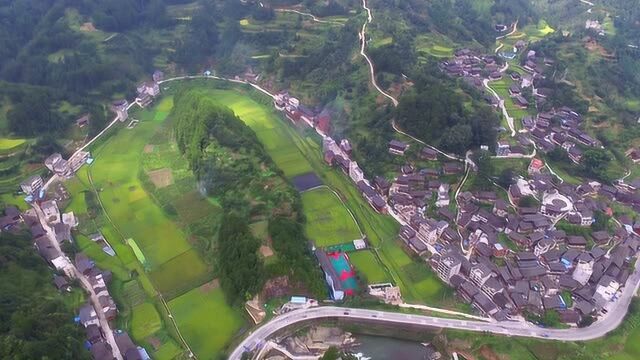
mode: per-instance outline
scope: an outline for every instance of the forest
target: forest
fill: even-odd
[[[187,90],[176,95],[171,116],[174,120],[174,131],[178,147],[188,161],[191,169],[207,190],[208,195],[218,199],[225,212],[218,235],[216,255],[221,284],[230,303],[247,300],[260,290],[264,282],[273,276],[289,276],[292,283],[298,284],[312,294],[321,295],[325,290],[319,268],[313,257],[301,224],[305,220],[301,216],[301,204],[299,195],[275,165],[252,130],[229,109],[215,104],[203,90]],[[279,255],[278,261],[265,265],[257,253],[260,243],[251,233],[248,226],[253,218],[267,218],[268,230],[274,248]]]
[[[33,249],[30,235],[26,233],[13,234],[3,231],[0,236],[0,359],[90,359],[89,354],[84,347],[84,335],[80,328],[71,321],[75,315],[65,296],[58,292],[53,285],[53,278],[50,270]]]
[[[482,144],[491,147],[495,145],[499,118],[495,111],[485,104],[475,94],[467,95],[456,90],[456,82],[448,78],[443,74],[435,70],[436,65],[431,63],[418,70],[413,78],[415,85],[411,90],[400,97],[399,105],[392,114],[401,128],[405,129],[413,135],[429,143],[434,144],[449,152],[463,154],[467,149],[480,147]]]

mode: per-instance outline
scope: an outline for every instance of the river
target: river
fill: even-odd
[[[425,348],[418,342],[409,341],[392,338],[368,335],[354,334],[356,341],[360,345],[353,347],[352,352],[357,353],[361,353],[366,357],[372,360],[400,359],[407,360],[424,360]]]

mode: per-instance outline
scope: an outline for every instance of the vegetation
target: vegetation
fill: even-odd
[[[42,259],[37,256],[32,247],[30,235],[26,233],[15,235],[3,231],[0,235],[0,252],[3,256],[0,260],[0,316],[0,357],[7,359],[38,359],[45,358],[68,359],[89,359],[89,355],[84,346],[84,333],[70,321],[77,309],[70,306],[65,299],[68,295],[61,295],[53,286],[51,272]]]
[[[455,83],[446,78],[444,74],[437,74],[434,70],[435,64],[427,65],[423,70],[417,73],[414,81],[415,85],[409,92],[401,97],[399,106],[393,115],[401,127],[426,142],[441,147],[447,151],[463,154],[467,149],[483,145],[494,146],[496,138],[496,127],[499,122],[497,114],[480,100],[460,95],[455,89]],[[465,101],[472,101],[471,110],[466,105]]]
[[[288,269],[285,274],[290,275],[292,280],[299,283],[305,284],[311,294],[317,298],[324,298],[326,295],[326,288],[321,271],[309,249],[309,244],[300,240],[306,238],[304,232],[302,224],[292,219],[278,215],[270,220],[268,229],[269,235],[272,240],[274,248],[282,258],[282,265]]]
[[[307,221],[305,225],[305,230],[308,237],[313,241],[316,246],[321,247],[349,243],[354,240],[361,238],[358,226],[347,209],[336,195],[329,188],[320,188],[304,192],[301,196],[303,208]]]
[[[324,292],[321,274],[310,251],[303,231],[300,198],[291,185],[284,180],[282,171],[278,169],[252,129],[234,115],[232,111],[217,104],[203,90],[192,90],[176,95],[173,113],[175,134],[179,149],[186,155],[193,171],[210,194],[218,198],[225,212],[218,235],[217,263],[220,270],[220,282],[230,303],[246,300],[257,293],[265,280],[262,261],[257,254],[260,243],[249,231],[249,218],[267,218],[269,236],[278,255],[279,262],[269,265],[270,275],[288,275],[293,283],[302,284],[312,295],[321,296]]]
[[[262,284],[263,265],[257,254],[259,242],[251,233],[245,219],[233,213],[224,215],[219,234],[218,253],[218,262],[220,269],[220,282],[226,296],[230,303],[249,300],[258,292]]]

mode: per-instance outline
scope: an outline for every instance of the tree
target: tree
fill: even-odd
[[[354,360],[358,359],[354,355],[347,351],[342,351],[337,348],[338,347],[332,346],[328,348],[320,359],[321,360]]]
[[[474,161],[478,168],[478,173],[483,176],[489,178],[493,177],[494,170],[494,166],[491,158],[491,154],[486,150],[482,150],[474,154]]]
[[[218,236],[218,262],[220,270],[220,283],[230,304],[232,304],[250,299],[260,290],[262,284],[263,264],[257,254],[260,243],[251,233],[248,226],[248,219],[239,216],[234,212],[223,215]]]
[[[444,134],[442,138],[441,143],[442,148],[447,151],[462,154],[468,149],[471,144],[472,134],[471,127],[467,125],[461,125],[459,124],[452,127]]]
[[[546,310],[543,315],[541,319],[541,323],[546,326],[549,327],[558,327],[561,323],[560,316],[558,312],[554,310]]]
[[[519,206],[522,207],[533,207],[537,206],[538,202],[534,197],[529,195],[530,196],[525,196],[520,199],[518,203]]]
[[[552,151],[548,152],[547,157],[548,155],[549,159],[555,162],[566,163],[571,163],[571,161],[569,157],[567,152],[561,147],[555,147]]]
[[[602,231],[607,229],[607,227],[610,217],[602,211],[601,210],[598,210],[594,211],[594,221],[591,225],[591,229],[594,231]]]
[[[497,180],[497,183],[501,186],[506,189],[508,189],[510,185],[514,184],[514,180],[515,174],[513,170],[514,169],[506,168],[501,171],[501,172]]]
[[[610,161],[611,161],[611,157],[607,151],[603,149],[589,149],[584,152],[582,159],[582,167],[587,176],[592,176],[598,179],[608,182],[611,180],[606,171]]]
[[[3,257],[0,261],[0,319],[0,358],[5,359],[89,359],[89,354],[83,346],[84,334],[71,320],[73,316],[73,309],[65,303],[64,295],[57,291],[51,282],[52,273],[45,263],[33,250],[30,234],[26,233],[13,234],[4,231],[0,236],[0,253]]]

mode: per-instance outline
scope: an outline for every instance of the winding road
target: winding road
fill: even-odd
[[[304,16],[310,17],[314,22],[328,24],[338,25],[342,25],[343,24],[337,21],[325,20],[323,20],[318,18],[312,14],[299,11],[294,9],[283,8],[279,8],[274,10],[277,12],[284,12],[293,13]]]

